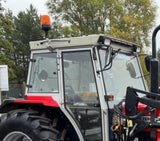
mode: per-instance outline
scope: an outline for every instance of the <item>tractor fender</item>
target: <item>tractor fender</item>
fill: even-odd
[[[27,95],[26,100],[14,100],[14,103],[26,103],[30,104],[28,103],[33,104],[41,104],[45,106],[54,107],[60,108],[58,107],[60,107],[58,103],[57,104],[57,100],[56,102],[52,97],[53,96],[28,96]]]
[[[21,109],[22,107],[25,108],[29,106],[34,107],[34,105],[53,107],[58,108],[60,107],[58,103],[50,96],[28,96],[24,99],[17,99],[9,100],[5,100],[1,106],[0,107],[0,113],[5,113],[11,110],[19,108],[19,105]]]
[[[70,130],[74,136],[77,141],[80,139],[82,141],[84,140],[84,138],[80,130],[71,118],[68,117],[70,117],[69,114],[67,116],[67,112],[66,114],[65,109],[61,108],[58,103],[54,100],[53,99],[52,97],[48,96],[30,96],[23,100],[8,100],[4,101],[2,105],[0,107],[0,114],[2,113],[6,113],[12,110],[23,109],[32,109],[38,111],[43,111],[47,113],[54,114],[58,116],[57,118],[61,119],[64,123],[64,125],[70,128]]]

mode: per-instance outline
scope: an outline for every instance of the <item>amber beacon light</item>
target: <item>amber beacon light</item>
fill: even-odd
[[[41,27],[43,31],[44,29],[45,33],[45,37],[48,38],[48,32],[51,28],[51,21],[49,16],[47,15],[42,15],[41,18]]]

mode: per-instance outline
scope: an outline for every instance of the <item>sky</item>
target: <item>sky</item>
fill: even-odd
[[[45,3],[48,1],[46,0],[2,0],[3,3],[2,4],[3,7],[5,7],[5,9],[9,9],[14,13],[12,14],[16,15],[21,11],[26,11],[24,10],[29,9],[30,4],[31,4],[38,10],[38,14],[40,15],[44,15],[49,13],[48,12],[46,5],[45,7]],[[4,1],[6,2],[3,2]]]
[[[2,0],[2,5],[5,9],[9,9],[14,13],[12,14],[16,15],[21,11],[26,11],[24,10],[29,9],[30,4],[32,4],[37,10],[39,15],[43,15],[48,14],[48,10],[45,4],[48,1],[46,0]],[[153,0],[155,4],[158,7],[156,17],[156,21],[155,25],[153,29],[159,25],[160,23],[160,0]],[[158,31],[157,38],[157,47],[160,48],[160,34]],[[150,35],[150,39],[151,39],[152,31],[154,30],[152,30]]]

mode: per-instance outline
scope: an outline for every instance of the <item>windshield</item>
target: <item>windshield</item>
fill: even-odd
[[[58,79],[57,68],[56,53],[35,53],[37,54],[33,54],[32,61],[30,76],[29,87],[28,91],[31,93],[45,93],[58,92]]]
[[[111,68],[105,71],[103,71],[104,80],[106,89],[107,95],[114,95],[114,101],[109,102],[109,105],[112,109],[114,105],[114,104],[118,104],[124,98],[126,94],[126,89],[128,86],[136,88],[143,90],[145,90],[144,82],[142,77],[138,63],[138,59],[134,55],[120,52],[114,57]],[[105,50],[101,50],[99,51],[100,55],[102,69],[104,65],[105,67],[106,52]]]

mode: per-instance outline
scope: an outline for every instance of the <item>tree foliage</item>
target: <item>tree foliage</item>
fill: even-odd
[[[153,4],[152,0],[138,0],[140,1],[134,0],[60,0],[48,0],[47,5],[51,14],[52,14],[55,21],[60,21],[61,23],[65,23],[61,29],[62,33],[61,36],[75,36],[93,34],[102,33],[106,33],[118,37],[137,43],[141,45],[149,46],[149,41],[148,39],[149,35],[149,31],[152,27],[154,23],[156,7]]]
[[[30,4],[30,8],[25,11],[21,11],[17,16],[13,16],[12,11],[4,12],[4,7],[3,9],[0,2],[0,29],[0,64],[7,64],[9,67],[9,73],[10,83],[17,83],[22,84],[23,81],[26,81],[28,69],[29,60],[30,56],[30,51],[29,42],[33,40],[39,40],[43,38],[43,34],[41,30],[40,29],[40,18],[37,13],[37,10],[31,5]]]
[[[13,30],[14,24],[10,19],[10,18],[8,14],[4,14],[4,9],[1,4],[1,0],[0,3],[0,18],[1,16],[0,21],[0,65],[8,65],[9,71],[9,76],[10,80],[14,79],[16,77],[15,74],[14,70],[13,69],[14,66],[13,55],[12,55],[14,52],[13,44],[11,42],[11,38],[13,34]]]
[[[111,35],[117,36],[133,42],[137,43],[142,46],[144,45],[148,46],[150,42],[149,41],[149,33],[154,24],[156,8],[153,4],[153,1],[149,0],[138,0],[140,1],[134,0],[130,0],[120,1],[120,0],[115,2],[112,7],[113,7],[111,17],[110,19],[111,23],[110,31]]]
[[[30,7],[26,12],[24,11],[18,12],[20,13],[16,16],[18,17],[13,17],[14,22],[15,24],[13,42],[15,52],[14,55],[15,68],[19,83],[21,83],[24,81],[26,81],[28,69],[30,55],[30,51],[29,42],[35,40],[39,40],[43,38],[43,35],[41,30],[40,29],[40,18],[37,13],[37,11],[31,4]]]
[[[106,5],[109,5],[111,2],[111,0],[106,1],[98,0],[84,0],[78,1],[80,0],[64,0],[60,1],[58,0],[49,0],[47,4],[51,14],[53,15],[53,19],[56,20],[57,20],[58,17],[58,20],[62,22],[66,22],[66,24],[70,24],[71,25],[69,28],[71,36],[87,35],[90,34],[99,33],[104,32],[105,26],[105,22],[108,16],[108,10],[109,6]]]

